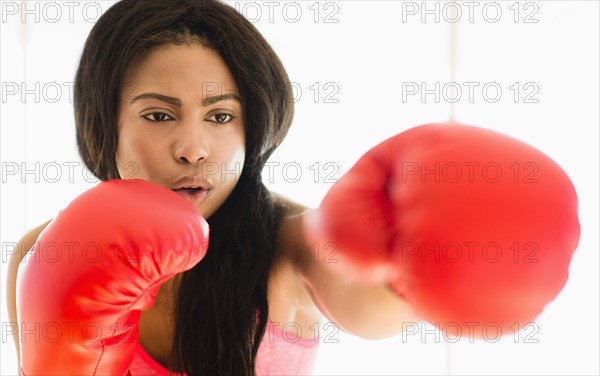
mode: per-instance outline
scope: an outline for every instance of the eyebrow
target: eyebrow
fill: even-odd
[[[180,98],[171,97],[156,93],[143,93],[133,98],[130,103],[134,103],[139,101],[143,99],[156,99],[176,106],[180,108],[182,104]],[[220,101],[230,100],[234,100],[241,103],[241,98],[237,94],[233,93],[224,94],[204,97],[202,103],[203,106],[207,106],[211,105]]]

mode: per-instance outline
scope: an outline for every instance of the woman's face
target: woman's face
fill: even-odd
[[[136,65],[124,82],[117,116],[118,140],[116,159],[121,179],[144,179],[172,189],[190,201],[206,219],[213,214],[232,192],[241,174],[245,158],[245,138],[242,107],[234,79],[218,53],[210,49],[195,44],[181,46],[169,45],[158,48]]]

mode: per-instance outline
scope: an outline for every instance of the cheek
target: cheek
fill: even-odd
[[[148,169],[152,167],[157,168],[159,151],[158,150],[160,143],[155,142],[148,134],[141,134],[133,132],[129,129],[123,129],[119,134],[117,153],[117,162],[120,174],[122,179],[141,178],[148,179],[153,173]]]
[[[230,145],[231,145],[229,152],[231,156],[231,163],[235,165],[239,164],[239,172],[241,175],[241,170],[243,166],[245,158],[246,151],[245,142],[245,137],[243,130],[237,132],[234,137],[231,141]]]
[[[245,151],[244,134],[239,132],[230,133],[226,136],[221,138],[211,147],[212,157],[210,157],[212,168],[215,175],[208,178],[220,178],[221,182],[225,183],[228,185],[233,184],[237,181],[243,170],[246,152]]]

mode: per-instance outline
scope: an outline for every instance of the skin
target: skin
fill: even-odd
[[[206,218],[210,217],[221,205],[233,190],[241,174],[245,156],[245,140],[242,104],[232,96],[239,97],[234,79],[219,55],[212,50],[198,45],[185,46],[166,46],[154,51],[136,67],[133,74],[129,76],[122,92],[117,116],[118,140],[116,159],[121,178],[126,179],[140,178],[172,189],[178,179],[184,176],[205,176],[213,186],[204,202],[195,207]],[[206,105],[202,102],[220,95],[228,95],[231,97]],[[174,100],[169,100],[153,97],[154,93]]]
[[[151,52],[126,78],[118,111],[118,144],[116,157],[120,175],[125,179],[139,178],[172,188],[177,180],[184,176],[202,175],[210,181],[212,188],[204,201],[194,206],[206,219],[215,212],[233,190],[240,176],[245,157],[244,123],[241,103],[234,98],[238,95],[233,78],[226,65],[216,52],[197,44],[177,46],[168,45]],[[339,274],[332,273],[303,237],[303,218],[313,210],[273,192],[273,198],[285,204],[287,210],[278,233],[276,256],[270,276],[269,295],[270,320],[282,328],[288,323],[295,323],[291,337],[297,336],[296,328],[301,327],[301,338],[313,339],[315,323],[320,325],[324,318],[343,331],[367,339],[381,339],[400,333],[405,323],[418,321],[410,306],[383,285],[361,285]],[[152,308],[142,313],[140,324],[140,341],[150,356],[160,363],[166,366],[172,343],[174,320],[172,314],[179,278],[175,276],[162,285]],[[15,283],[19,264],[48,221],[23,237],[18,244],[22,245],[10,260],[7,282],[9,320],[17,329]],[[294,243],[299,251],[295,258],[285,254],[285,244]],[[202,102],[216,95],[227,95],[227,98],[208,103]],[[320,333],[322,337],[336,335],[329,331]],[[14,335],[15,341],[19,354],[18,335]]]
[[[122,178],[140,178],[171,188],[180,177],[199,175],[207,177],[213,187],[203,202],[194,206],[206,219],[219,208],[233,190],[241,174],[245,156],[245,139],[242,107],[233,77],[219,55],[214,51],[199,45],[168,46],[152,51],[135,69],[133,74],[129,75],[121,95],[121,104],[118,111],[118,131],[117,164]],[[174,326],[174,319],[171,313],[179,280],[176,276],[162,286],[153,307],[142,314],[140,325],[140,341],[150,355],[164,365],[168,358]],[[279,297],[274,304],[275,321],[283,323],[297,319],[293,301],[283,293],[283,286],[296,290],[297,283],[291,281],[291,266],[281,268],[282,263],[273,273],[273,288],[269,295]],[[305,326],[320,320],[314,313],[304,318]],[[208,104],[202,102],[219,95],[226,95],[228,99],[218,100]],[[153,94],[173,98],[167,100]]]

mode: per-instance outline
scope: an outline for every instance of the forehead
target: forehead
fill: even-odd
[[[195,92],[199,89],[203,92],[217,90],[221,92],[237,92],[234,79],[228,67],[217,51],[198,44],[168,45],[159,47],[151,51],[132,67],[126,79],[125,84],[133,84],[139,88],[161,88],[165,90],[172,90],[178,92],[183,92],[191,90]]]

